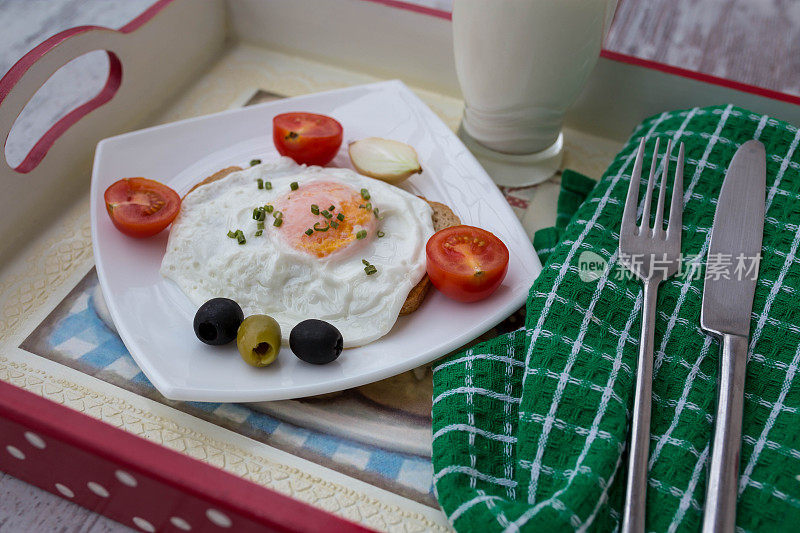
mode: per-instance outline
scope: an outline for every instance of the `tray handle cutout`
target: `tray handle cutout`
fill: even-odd
[[[61,32],[51,37],[30,51],[17,62],[0,81],[0,134],[3,138],[4,149],[15,122],[29,101],[51,76],[68,63],[92,51],[105,50],[109,60],[108,77],[104,86],[94,97],[77,107],[55,122],[50,128],[33,146],[19,165],[12,167],[14,171],[24,174],[33,170],[42,160],[58,138],[80,119],[107,102],[115,95],[122,82],[122,64],[117,54],[109,50],[111,44],[108,39],[117,31],[97,26],[81,26]]]

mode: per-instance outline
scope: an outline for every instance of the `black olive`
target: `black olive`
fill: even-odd
[[[316,319],[308,319],[297,324],[292,330],[289,337],[290,347],[297,357],[306,362],[314,364],[326,364],[336,360],[343,350],[343,342],[342,335],[336,327],[324,321]]]
[[[225,298],[213,298],[202,305],[198,310],[195,316],[193,325],[196,336],[203,342],[210,345],[219,345],[226,344],[236,339],[238,329],[244,318],[243,310],[235,301]]]

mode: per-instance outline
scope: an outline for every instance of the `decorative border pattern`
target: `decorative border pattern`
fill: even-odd
[[[52,233],[17,265],[12,266],[0,279],[0,343],[3,343],[13,336],[34,311],[42,306],[50,296],[72,276],[78,267],[91,260],[92,255],[91,234],[88,215],[89,209],[88,197],[82,200],[61,219],[55,222],[61,231]]]
[[[66,379],[56,377],[22,362],[0,356],[0,379],[119,428],[232,473],[248,480],[372,528],[396,531],[447,531],[443,527],[420,514],[407,511],[360,492],[262,456],[255,455],[233,445],[217,441],[197,429],[181,425],[174,420],[134,406],[123,398],[127,393],[114,397]]]

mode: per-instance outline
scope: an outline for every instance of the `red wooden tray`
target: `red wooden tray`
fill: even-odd
[[[30,249],[47,241],[47,226],[36,213],[47,212],[53,222],[82,209],[76,190],[86,197],[90,157],[99,139],[129,130],[195,83],[232,43],[240,42],[290,53],[381,78],[399,77],[411,85],[447,96],[458,96],[451,46],[450,14],[394,0],[296,0],[292,2],[248,0],[193,2],[189,0],[160,0],[120,30],[86,26],[70,29],[48,39],[20,59],[0,81],[0,131],[7,135],[20,112],[35,92],[61,65],[93,49],[107,50],[110,63],[109,77],[101,92],[54,124],[15,169],[0,164],[0,281],[14,278],[27,267],[37,277],[35,263],[24,263]],[[61,405],[13,385],[13,372],[5,373],[0,381],[0,470],[123,523],[146,531],[265,530],[276,531],[363,530],[362,526],[169,449]],[[800,124],[800,101],[798,97],[603,50],[602,57],[584,93],[566,118],[570,129],[621,141],[642,118],[663,110],[728,102]],[[36,315],[52,293],[46,280],[35,297],[15,296],[12,282],[4,285],[2,349],[0,358],[29,327],[25,312]],[[302,23],[320,30],[300,43],[292,37]],[[41,235],[34,232],[20,236],[19,227],[41,228]],[[65,207],[64,197],[74,198],[78,207]]]

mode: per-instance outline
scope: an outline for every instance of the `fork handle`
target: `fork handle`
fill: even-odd
[[[629,453],[625,503],[621,533],[643,533],[645,525],[645,511],[650,435],[654,335],[656,312],[656,301],[658,286],[662,280],[657,278],[644,281],[643,296],[642,322],[636,378],[636,384]]]
[[[725,334],[722,338],[722,346],[718,387],[719,392],[713,439],[713,443],[704,513],[703,533],[732,533],[735,527],[742,420],[744,390],[748,344],[748,337]]]

